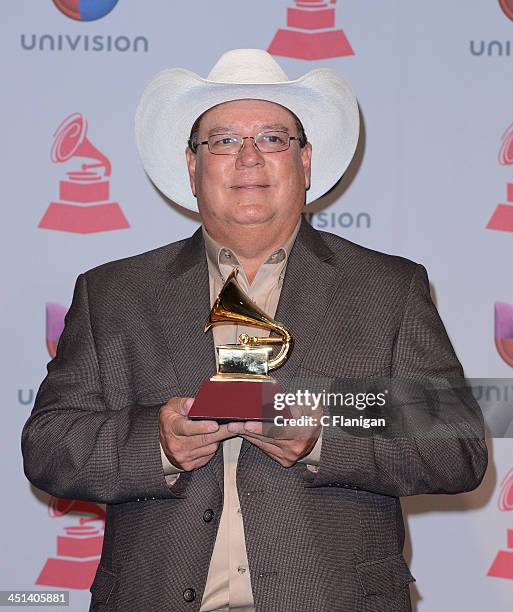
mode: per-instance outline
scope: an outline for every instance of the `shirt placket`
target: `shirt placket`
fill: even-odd
[[[254,612],[253,604],[248,605],[251,598],[252,589],[245,540],[244,525],[236,483],[238,459],[243,438],[236,437],[223,441],[224,473],[224,503],[219,530],[226,535],[222,547],[226,561],[222,569],[216,564],[215,576],[220,579],[219,572],[223,576],[222,580],[212,581],[212,586],[216,585],[215,601],[222,592],[227,585],[229,609]],[[224,282],[236,266],[241,270],[237,279],[243,291],[267,314],[274,316],[286,261],[286,256],[283,250],[274,254],[259,269],[253,282],[250,286],[243,269],[234,253],[224,247],[217,251],[215,262],[209,260],[209,272],[211,280],[211,305],[219,294]],[[237,343],[239,335],[244,332],[252,336],[268,336],[270,331],[250,326],[230,325],[221,325],[213,328],[214,345]],[[213,557],[219,559],[217,546],[222,543],[217,541]]]

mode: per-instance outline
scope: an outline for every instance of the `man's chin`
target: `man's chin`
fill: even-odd
[[[260,225],[268,223],[272,221],[275,215],[275,212],[265,205],[253,204],[239,204],[233,212],[232,217],[234,224],[248,226],[255,225]]]

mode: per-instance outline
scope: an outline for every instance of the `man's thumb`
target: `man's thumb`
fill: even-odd
[[[182,398],[182,400],[180,403],[180,411],[182,415],[187,416],[194,402],[194,398]]]

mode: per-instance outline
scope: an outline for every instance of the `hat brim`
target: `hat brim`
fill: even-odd
[[[306,195],[306,204],[316,200],[332,188],[347,169],[356,149],[359,131],[359,113],[356,99],[347,82],[336,72],[328,68],[313,70],[297,80],[275,83],[221,83],[207,80],[190,71],[178,68],[161,71],[146,86],[137,109],[135,120],[136,142],[146,173],[161,192],[176,203],[191,210],[198,211],[196,199],[192,194],[185,159],[185,151],[191,128],[195,120],[208,109],[225,102],[243,99],[255,99],[271,101],[286,107],[301,120],[312,148],[311,186]]]

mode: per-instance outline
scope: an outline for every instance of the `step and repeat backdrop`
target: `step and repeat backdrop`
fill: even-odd
[[[3,147],[2,180],[6,194],[3,204],[1,254],[4,269],[0,305],[5,358],[1,369],[3,402],[1,437],[2,475],[0,589],[69,589],[71,610],[87,610],[90,586],[101,552],[105,512],[101,505],[73,500],[57,500],[33,488],[23,476],[19,436],[61,332],[77,274],[101,263],[139,253],[190,235],[200,220],[163,198],[152,186],[141,168],[134,141],[133,120],[138,98],[149,78],[164,67],[181,66],[206,76],[218,57],[227,49],[245,47],[269,49],[292,79],[323,65],[337,70],[349,80],[360,102],[363,130],[355,161],[338,187],[306,211],[312,225],[372,248],[408,257],[427,266],[437,306],[486,416],[489,429],[490,466],[482,486],[475,492],[453,496],[424,496],[403,500],[408,532],[405,556],[417,580],[411,594],[418,612],[513,610],[513,0],[411,2],[407,0],[208,0],[136,2],[132,0],[18,0],[2,6],[0,41],[4,86],[0,97]]]

